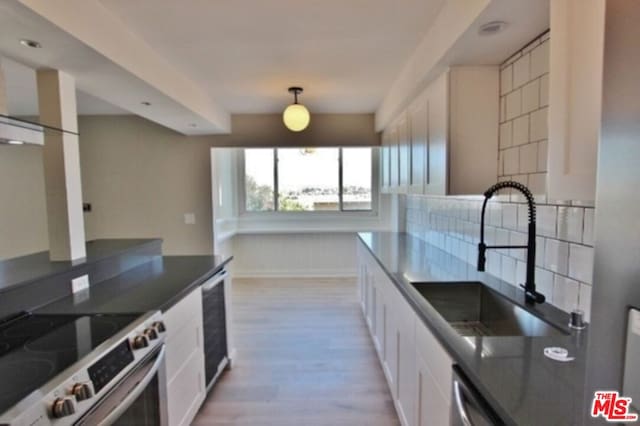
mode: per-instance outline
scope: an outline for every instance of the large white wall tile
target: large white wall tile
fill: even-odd
[[[537,211],[537,222],[538,234],[548,237],[556,238],[557,209],[557,206],[538,206]]]
[[[517,208],[519,207],[515,204],[504,204],[502,208],[502,212],[503,216],[502,221],[502,226],[508,229],[512,229],[513,230],[517,229],[517,217],[518,213]]]
[[[555,275],[554,283],[553,304],[559,308],[569,312],[577,308],[579,300],[579,283],[576,281],[559,275]]]
[[[548,139],[548,108],[542,108],[530,114],[530,141],[534,142],[535,141],[545,140]]]
[[[546,74],[540,78],[540,106],[548,106],[549,104],[549,74]]]
[[[530,79],[530,54],[524,55],[513,64],[513,87],[517,88],[527,83]]]
[[[590,208],[585,209],[584,219],[583,242],[586,245],[594,246],[593,230],[594,232],[594,209]]]
[[[537,77],[549,72],[549,41],[546,41],[534,49],[530,54],[531,58],[530,63],[531,78]]]
[[[538,143],[538,148],[537,171],[540,172],[547,172],[547,165],[548,145],[548,141],[545,140]]]
[[[503,69],[500,73],[500,79],[501,95],[505,94],[512,90],[513,86],[513,66],[509,65]]]
[[[513,123],[513,127],[512,144],[514,146],[527,144],[529,141],[529,117],[526,115],[522,115],[509,123]]]
[[[500,149],[508,148],[512,146],[512,130],[513,122],[509,121],[500,125],[499,143]],[[528,131],[528,126],[527,129]]]
[[[569,249],[568,243],[553,239],[546,239],[545,250],[545,268],[560,274],[567,275],[568,271]]]
[[[519,158],[519,173],[535,173],[537,170],[537,162],[538,158],[537,151],[537,144],[531,143],[520,147]]]
[[[568,207],[562,206],[558,208],[557,238],[571,242],[582,243],[583,231],[584,209],[577,207]]]
[[[522,110],[521,99],[521,90],[515,90],[506,96],[505,117],[506,120],[510,120],[520,115]]]
[[[594,250],[592,247],[585,246],[574,244],[570,244],[569,253],[569,276],[575,279],[588,284],[592,284],[593,280]]]
[[[539,108],[540,104],[540,79],[536,79],[527,84],[523,87],[522,98],[522,112],[527,113],[535,110]]]
[[[543,294],[546,298],[548,303],[553,303],[554,276],[553,272],[540,268],[536,267],[535,271],[536,285],[536,290]]]
[[[504,167],[503,165],[505,175],[513,175],[519,173],[519,149],[516,147],[503,151],[504,155]]]

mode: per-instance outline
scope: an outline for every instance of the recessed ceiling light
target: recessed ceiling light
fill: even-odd
[[[11,145],[23,145],[24,143],[23,141],[15,140],[8,140],[7,143]]]
[[[21,39],[20,42],[20,44],[26,47],[33,48],[40,48],[42,47],[41,43],[38,42],[33,40],[27,39]]]
[[[147,101],[144,101],[140,103],[143,105],[146,106],[151,106],[151,103]]]
[[[478,31],[478,35],[485,36],[494,35],[499,33],[503,31],[508,25],[505,21],[492,21],[485,24],[481,25]]]

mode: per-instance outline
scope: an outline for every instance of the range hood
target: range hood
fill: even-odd
[[[44,145],[44,133],[45,127],[39,124],[9,116],[0,114],[0,143],[11,144],[27,144]]]

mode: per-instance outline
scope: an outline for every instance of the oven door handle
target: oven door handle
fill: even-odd
[[[225,280],[229,275],[227,271],[225,270],[224,270],[219,273],[213,276],[210,282],[207,283],[202,286],[202,291],[204,292],[208,292],[221,282]]]
[[[99,423],[100,426],[110,425],[117,421],[136,400],[140,396],[147,386],[152,380],[158,371],[164,360],[165,354],[165,345],[163,344],[153,365],[148,372],[136,386],[121,402],[117,407]]]

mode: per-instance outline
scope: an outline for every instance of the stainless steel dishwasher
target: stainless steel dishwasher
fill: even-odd
[[[459,366],[454,365],[452,375],[452,391],[451,418],[450,422],[451,426],[495,426],[504,425],[504,423],[465,376]]]
[[[225,299],[225,282],[229,276],[227,271],[223,269],[202,285],[203,324],[205,362],[205,381],[208,391],[212,387],[216,380],[227,364],[228,360],[226,308]]]

